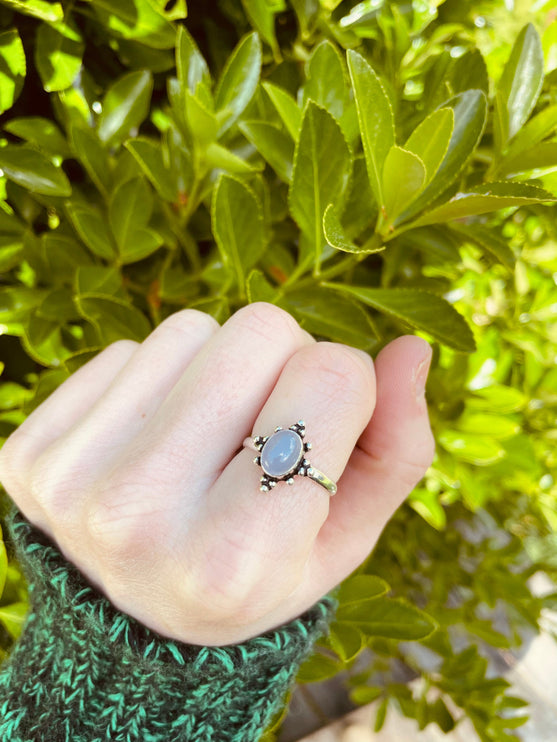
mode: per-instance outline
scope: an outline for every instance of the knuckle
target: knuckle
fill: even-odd
[[[240,536],[225,532],[220,538],[214,540],[209,548],[203,550],[203,554],[193,571],[194,592],[212,620],[232,619],[238,623],[252,621],[257,610],[250,596],[257,582],[260,571],[258,557]]]
[[[231,319],[236,324],[274,343],[285,337],[294,338],[298,343],[303,336],[303,332],[297,322],[289,313],[277,306],[266,302],[254,302],[239,309]]]
[[[183,337],[190,338],[198,334],[201,330],[209,336],[215,332],[220,326],[218,322],[210,315],[204,312],[194,309],[187,308],[174,313],[170,315],[159,324],[154,332],[159,333],[168,331],[179,334]]]
[[[18,466],[18,455],[14,431],[4,443],[0,451],[0,481],[5,489],[10,493],[14,493],[22,488],[23,473],[22,468]]]
[[[366,354],[354,351],[347,346],[335,343],[322,341],[301,350],[298,354],[303,373],[308,375],[317,376],[321,384],[330,389],[335,393],[345,395],[352,390],[360,403],[363,398],[371,400],[373,393],[374,376],[371,358]],[[367,356],[368,360],[363,356]]]
[[[101,352],[104,354],[108,354],[108,353],[128,355],[132,352],[136,350],[139,345],[139,342],[129,339],[120,339],[113,342],[107,346]]]

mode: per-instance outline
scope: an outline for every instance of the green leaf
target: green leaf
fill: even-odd
[[[75,321],[79,321],[80,317],[73,302],[73,291],[67,288],[56,288],[47,293],[40,305],[37,308],[37,316],[58,323],[57,324]]]
[[[78,234],[90,250],[96,255],[100,257],[111,261],[116,258],[116,252],[107,224],[106,219],[97,208],[80,203],[70,203],[66,204],[66,209],[71,220]]]
[[[59,319],[53,320],[41,317],[35,309],[29,318],[28,323],[21,338],[22,345],[28,356],[41,365],[56,367],[61,365],[71,352],[65,345],[61,331],[61,323]]]
[[[329,245],[345,252],[370,254],[386,250],[384,245],[367,247],[355,245],[348,237],[336,213],[334,204],[329,204],[326,209],[323,219],[323,228],[325,237]],[[351,214],[350,209],[347,207],[347,213]]]
[[[498,165],[497,172],[505,175],[514,174],[536,169],[543,169],[554,168],[557,164],[557,142],[550,141],[539,143],[513,157],[507,157]]]
[[[194,143],[203,151],[217,138],[218,125],[216,116],[205,107],[200,100],[199,100],[186,89],[184,92],[185,114],[185,119],[193,138]]]
[[[337,48],[327,38],[316,46],[306,64],[306,80],[302,90],[302,108],[306,103],[310,99],[324,108],[340,123],[343,116],[346,96],[344,73],[341,56]]]
[[[369,349],[375,341],[376,337],[373,326],[370,321],[366,312],[358,303],[335,292],[320,287],[290,291],[284,298],[284,302],[289,312],[293,314],[303,327],[311,333],[328,338],[333,341],[344,343],[363,349]]]
[[[27,116],[12,119],[5,124],[4,129],[14,135],[26,141],[42,151],[49,156],[58,156],[65,159],[71,156],[71,152],[66,140],[60,130],[53,121],[39,116]]]
[[[275,13],[287,9],[284,0],[272,3],[268,0],[242,0],[242,4],[247,15],[251,23],[257,30],[261,36],[269,45],[272,48],[275,58],[280,57],[280,51],[277,42],[275,31]]]
[[[371,603],[367,602],[385,595],[389,592],[390,588],[387,582],[377,576],[363,573],[359,573],[348,577],[342,582],[337,596],[339,603],[339,610],[344,606],[352,606],[363,602],[371,608]]]
[[[17,28],[0,33],[0,115],[8,110],[19,96],[23,87],[26,74],[26,60],[23,46]]]
[[[277,297],[277,289],[270,284],[262,271],[255,269],[248,274],[246,285],[246,290],[249,303],[264,301],[270,303],[274,303]]]
[[[152,74],[148,71],[137,71],[125,75],[108,88],[103,100],[102,111],[98,123],[98,134],[101,141],[108,145],[113,145],[123,141],[129,134],[132,129],[139,127],[148,114],[153,86]]]
[[[293,97],[284,89],[267,81],[262,83],[262,87],[273,104],[290,135],[295,142],[298,140],[301,127],[302,117],[302,112]]]
[[[78,241],[67,235],[61,234],[56,231],[42,233],[41,240],[45,260],[52,276],[55,277],[55,282],[62,281],[60,282],[72,283],[75,276],[76,269],[80,266],[90,265],[92,261],[91,257]]]
[[[149,0],[88,0],[99,19],[105,33],[107,31],[118,38],[133,39],[153,48],[160,49],[167,49],[175,47],[176,31],[174,26],[154,3]]]
[[[334,659],[327,655],[319,653],[315,653],[307,660],[302,664],[296,676],[296,681],[303,684],[313,682],[318,682],[336,676],[343,668],[343,663]]]
[[[108,295],[109,298],[119,294],[123,294],[121,273],[116,267],[92,266],[82,266],[77,269],[75,275],[75,292],[79,294],[101,294]]]
[[[384,726],[388,709],[388,704],[389,700],[387,696],[381,702],[377,709],[376,714],[374,728],[374,733],[379,733]]]
[[[433,618],[419,609],[403,600],[383,597],[377,597],[373,601],[352,604],[342,608],[342,618],[337,619],[344,623],[356,626],[362,630],[366,637],[382,637],[407,641],[424,639],[432,634],[436,630],[437,625]]]
[[[468,397],[467,402],[468,407],[478,410],[484,410],[494,413],[505,414],[518,411],[524,409],[528,401],[528,397],[521,391],[515,388],[497,384],[479,389],[474,389],[472,395]]]
[[[43,24],[38,28],[35,52],[35,63],[45,91],[52,92],[63,90],[71,86],[76,78],[81,68],[83,54],[85,46],[82,38],[75,26],[66,24],[59,24],[55,27]]]
[[[447,152],[454,128],[454,114],[452,108],[440,108],[423,120],[406,141],[404,148],[418,156],[425,166],[426,172],[425,185],[432,180]]]
[[[149,139],[140,137],[135,139],[128,140],[125,144],[125,146],[135,158],[148,178],[163,200],[171,202],[176,202],[178,198],[178,191],[175,174],[165,160],[160,143]]]
[[[44,155],[28,145],[22,145],[8,144],[0,149],[0,167],[8,178],[31,192],[51,196],[70,196],[72,191],[70,183],[62,169],[56,166]]]
[[[557,105],[550,105],[531,118],[517,133],[508,146],[507,153],[500,166],[503,168],[506,161],[512,159],[523,152],[530,149],[535,145],[541,142],[547,137],[551,135],[557,128]]]
[[[289,210],[300,228],[305,234],[313,251],[317,271],[318,271],[325,239],[323,231],[323,218],[326,207],[334,202],[340,210],[346,195],[352,169],[351,154],[340,127],[331,114],[310,100],[304,109],[301,132],[296,146],[292,179],[288,195]]]
[[[261,72],[262,56],[261,43],[258,34],[254,32],[243,37],[229,58],[221,76],[217,89],[215,102],[217,111],[221,114],[221,124],[219,130],[219,137],[233,125],[248,105],[257,87]]]
[[[294,156],[294,144],[289,136],[273,124],[261,121],[242,121],[239,125],[240,130],[259,152],[283,181],[287,183],[291,182]]]
[[[0,288],[0,323],[5,324],[16,322],[25,321],[34,307],[39,304],[46,292],[43,290],[39,290],[22,286],[5,286]]]
[[[461,352],[473,352],[476,348],[474,337],[464,318],[444,299],[432,293],[420,290],[400,288],[390,289],[381,289],[352,286],[334,283],[324,283],[324,285],[354,296],[364,303],[390,315],[419,330],[426,332],[443,344]]]
[[[117,340],[127,338],[142,342],[150,333],[152,329],[150,324],[142,312],[125,300],[94,293],[85,293],[75,297],[76,304],[82,316],[95,327],[102,341],[105,346]]]
[[[418,156],[394,144],[389,151],[385,159],[383,171],[383,203],[384,231],[395,221],[396,217],[411,203],[422,188],[426,179],[426,169],[424,164]]]
[[[365,645],[364,637],[360,629],[354,626],[343,624],[337,621],[333,621],[330,626],[329,635],[328,639],[333,649],[345,663],[349,662],[358,655]]]
[[[533,24],[529,23],[521,31],[515,42],[498,84],[495,95],[494,120],[494,134],[496,149],[500,151],[505,146],[506,142],[516,134],[529,117],[535,105],[543,85],[544,71],[544,57],[540,38]]]
[[[176,63],[178,78],[182,87],[188,90],[195,95],[197,94],[197,88],[199,84],[205,86],[207,90],[211,90],[212,84],[211,76],[206,62],[195,41],[189,33],[184,25],[180,25],[178,31],[176,46]]]
[[[347,53],[348,63],[351,78],[357,107],[361,135],[371,187],[378,204],[384,204],[382,181],[383,166],[388,153],[395,142],[394,116],[390,101],[376,73],[363,57],[350,48]]]
[[[64,11],[60,3],[52,2],[45,0],[2,0],[2,4],[13,10],[49,23],[55,23],[61,21],[64,16]]]
[[[130,263],[143,259],[160,247],[163,241],[159,235],[147,227],[153,210],[153,194],[142,176],[121,183],[116,189],[112,195],[109,206],[109,222],[118,247],[122,263]]]
[[[408,209],[401,214],[396,223],[400,223],[420,213],[435,199],[452,185],[463,169],[480,141],[485,126],[487,114],[487,102],[485,94],[480,90],[469,90],[445,102],[442,108],[452,108],[454,116],[454,128],[446,154],[434,177]]]
[[[205,155],[205,162],[212,168],[216,168],[233,174],[244,175],[249,175],[264,169],[264,163],[256,163],[252,164],[228,149],[215,142],[208,146]]]
[[[23,244],[21,239],[16,236],[6,236],[0,235],[0,273],[6,273],[21,262],[23,251]]]
[[[493,464],[505,457],[505,450],[494,438],[484,435],[470,434],[455,430],[446,429],[440,432],[437,436],[438,443],[457,458],[478,466]]]
[[[94,183],[102,194],[106,196],[110,192],[112,183],[110,160],[107,153],[95,132],[90,129],[75,125],[72,125],[70,129],[70,136],[73,148],[79,160],[83,165]]]
[[[350,691],[350,700],[356,705],[367,705],[372,703],[385,693],[385,689],[381,687],[374,687],[365,685],[354,688]]]
[[[474,215],[495,211],[504,208],[532,203],[540,203],[557,200],[553,195],[536,186],[515,182],[499,182],[495,183],[485,183],[470,189],[468,193],[458,193],[449,201],[434,209],[412,223],[414,227],[448,221]]]
[[[243,182],[229,175],[221,175],[213,193],[211,216],[212,216],[212,230],[224,263],[235,273],[240,290],[244,292],[245,277],[251,268],[257,263],[266,247],[266,240],[263,214],[259,203],[253,191]]]
[[[447,519],[445,510],[439,502],[437,493],[432,492],[424,488],[415,488],[409,496],[408,503],[422,518],[434,528],[438,530],[444,530],[446,527]]]
[[[450,224],[451,229],[461,235],[467,240],[474,243],[488,252],[497,260],[511,270],[514,270],[516,263],[516,259],[512,251],[507,242],[496,233],[493,229],[489,229],[478,224],[464,224],[458,222]]]
[[[28,602],[16,602],[9,605],[0,607],[0,621],[6,629],[12,638],[16,640],[20,637],[29,607]]]

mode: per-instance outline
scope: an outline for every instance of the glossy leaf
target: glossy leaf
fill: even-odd
[[[337,215],[334,204],[329,204],[325,211],[323,219],[323,227],[325,238],[330,246],[345,252],[369,254],[385,250],[385,246],[375,246],[369,247],[357,245],[349,239]]]
[[[382,597],[378,597],[370,603],[357,603],[343,608],[341,622],[357,626],[369,637],[383,637],[407,641],[423,639],[432,634],[437,627],[436,623],[433,618],[404,600]]]
[[[162,243],[162,238],[147,226],[149,222],[153,208],[153,198],[150,188],[142,177],[126,181],[118,186],[112,195],[109,206],[109,219],[112,232],[119,250],[120,258],[123,263],[128,263],[143,259],[156,250]]]
[[[467,400],[467,405],[471,408],[487,411],[493,413],[505,414],[517,411],[523,409],[527,403],[528,399],[526,395],[520,390],[512,387],[499,384],[495,384],[484,388],[474,389],[473,394]]]
[[[361,630],[354,626],[340,623],[342,622],[334,621],[330,625],[329,640],[332,647],[342,660],[346,663],[352,660],[361,652],[365,645],[365,638]]]
[[[498,166],[498,172],[504,174],[514,174],[537,169],[543,170],[557,166],[557,142],[549,141],[539,143],[513,157],[508,157]]]
[[[383,171],[383,216],[387,225],[393,223],[398,215],[413,201],[422,188],[426,180],[426,167],[418,156],[394,144],[389,151],[385,159]]]
[[[213,141],[207,148],[205,155],[205,162],[212,168],[219,169],[232,174],[243,175],[249,175],[264,169],[264,162],[259,162],[252,164],[225,147]]]
[[[480,224],[465,224],[458,222],[451,224],[451,228],[465,239],[476,244],[486,251],[493,257],[508,268],[514,270],[516,259],[508,243],[493,230],[488,229]]]
[[[509,144],[506,155],[503,161],[511,160],[518,155],[544,140],[557,130],[557,105],[551,105],[542,110],[534,116],[522,127]]]
[[[51,196],[69,196],[72,191],[70,183],[63,170],[55,165],[44,155],[28,145],[19,145],[9,144],[0,149],[0,167],[8,178],[31,192]]]
[[[257,30],[261,36],[271,47],[276,58],[280,54],[275,31],[275,15],[280,10],[285,10],[286,6],[284,0],[279,3],[272,3],[267,0],[242,0],[242,4],[246,13],[252,24]]]
[[[540,203],[557,200],[553,195],[536,186],[519,183],[503,182],[497,183],[487,183],[473,188],[467,193],[458,193],[449,201],[428,212],[414,222],[413,226],[419,226],[449,221],[469,216],[482,214],[504,208],[532,203]]]
[[[20,637],[29,607],[27,603],[21,601],[0,607],[0,621],[13,639],[15,640]]]
[[[418,156],[426,170],[425,185],[432,180],[447,152],[454,128],[454,113],[452,108],[442,108],[435,111],[423,120],[406,141],[404,148]]]
[[[95,132],[89,129],[74,125],[70,130],[70,135],[73,147],[78,159],[82,163],[93,182],[102,193],[106,195],[110,192],[112,184],[111,167],[109,157]]]
[[[454,128],[446,154],[433,179],[424,189],[412,205],[401,214],[396,223],[400,223],[423,211],[431,202],[450,187],[458,177],[476,148],[484,131],[487,114],[487,103],[485,94],[479,90],[469,90],[443,103],[444,108],[452,108],[454,116]]]
[[[185,119],[193,138],[194,143],[203,151],[213,142],[217,139],[218,125],[216,116],[204,106],[202,102],[187,90],[184,91],[185,114]]]
[[[78,234],[84,243],[95,255],[108,260],[113,260],[116,256],[116,250],[110,233],[107,225],[107,221],[103,214],[95,207],[84,204],[68,203],[66,207],[70,218]]]
[[[288,196],[290,212],[309,241],[318,267],[325,238],[323,232],[322,220],[326,207],[331,203],[335,203],[340,209],[345,198],[352,167],[350,151],[339,126],[331,114],[309,100],[304,110],[301,132],[296,147],[293,174]]]
[[[321,681],[333,677],[339,673],[342,668],[343,664],[327,655],[319,653],[315,653],[302,664],[296,676],[296,681],[300,683],[308,683]]]
[[[248,272],[260,258],[266,246],[264,222],[261,208],[253,191],[243,182],[227,175],[222,175],[213,193],[212,208],[212,230],[224,263],[234,272],[239,287],[243,290],[246,276]]]
[[[508,140],[514,136],[529,117],[535,105],[542,87],[544,75],[544,57],[540,38],[533,24],[529,23],[521,31],[515,42],[498,84],[495,96],[494,129],[495,142],[498,150],[502,149]]]
[[[302,111],[298,106],[293,97],[284,89],[265,80],[262,86],[278,113],[290,135],[294,141],[298,140],[301,127],[302,117]]]
[[[294,144],[289,136],[272,124],[258,121],[242,121],[239,125],[240,130],[259,152],[283,181],[287,183],[291,182],[294,156]]]
[[[355,96],[362,140],[371,187],[376,199],[379,204],[384,203],[382,176],[384,163],[391,146],[395,144],[394,118],[391,103],[376,73],[364,58],[353,50],[348,50],[348,64]]]
[[[302,108],[309,99],[325,108],[340,123],[343,116],[346,96],[344,74],[341,58],[336,46],[326,39],[317,45],[306,64],[306,81],[303,89],[303,94],[301,103]]]
[[[387,594],[390,589],[389,585],[381,578],[377,576],[364,573],[357,573],[346,578],[341,585],[337,597],[341,607],[347,607],[364,602],[366,604],[370,601]]]
[[[497,462],[505,456],[505,450],[494,438],[487,435],[482,436],[475,434],[471,434],[455,430],[446,429],[440,432],[437,437],[438,443],[444,448],[458,458],[478,466],[489,465]]]
[[[248,105],[256,89],[261,72],[262,56],[261,44],[257,33],[250,33],[242,39],[230,57],[222,74],[217,88],[215,104],[218,111],[223,113],[223,117],[219,132],[220,136],[231,127]]]
[[[38,29],[35,53],[35,63],[44,88],[48,93],[63,90],[71,86],[79,73],[82,63],[82,58],[85,47],[81,35],[75,26],[68,24],[60,24],[53,26],[43,24]]]
[[[166,49],[173,48],[175,44],[176,34],[175,28],[162,11],[151,0],[95,0],[91,4],[103,27],[111,34],[118,38],[132,39],[157,49]]]
[[[117,340],[126,338],[141,342],[151,333],[152,329],[148,321],[142,312],[124,300],[106,296],[102,294],[86,293],[76,296],[75,301],[81,315],[95,327],[104,345],[108,345]]]
[[[274,303],[277,297],[277,291],[275,287],[271,285],[261,270],[253,269],[247,277],[246,285],[247,297],[250,303],[262,301]]]
[[[315,335],[322,336],[334,341],[343,343],[363,349],[368,349],[375,342],[375,333],[366,312],[358,303],[335,292],[324,288],[313,288],[289,292],[284,300],[285,307],[292,313],[304,328]]]
[[[0,114],[8,110],[19,96],[22,89],[26,74],[26,59],[23,44],[16,28],[0,33]]]
[[[353,296],[364,303],[380,311],[391,315],[412,327],[428,333],[433,337],[449,347],[464,352],[473,352],[476,348],[473,334],[463,317],[445,299],[426,291],[405,288],[387,289],[360,287],[343,284],[324,284]]]
[[[2,4],[7,6],[13,10],[43,21],[51,23],[55,23],[62,20],[64,16],[64,11],[61,4],[56,2],[49,2],[46,0],[2,0]]]
[[[104,98],[98,124],[98,134],[101,141],[109,146],[124,140],[132,130],[138,128],[148,114],[153,86],[152,74],[147,71],[139,71],[124,75],[109,88]]]
[[[176,177],[169,164],[165,163],[163,152],[160,146],[156,141],[141,137],[133,139],[127,141],[125,145],[135,158],[148,178],[159,194],[166,201],[173,202],[177,200],[178,196]]]
[[[176,46],[176,62],[178,78],[184,89],[188,89],[194,96],[200,83],[210,90],[212,83],[211,76],[207,64],[196,43],[184,25],[181,25],[178,30]]]
[[[35,362],[45,366],[57,367],[72,353],[64,344],[61,331],[61,321],[57,319],[52,320],[40,316],[36,309],[31,315],[20,341],[26,352]]]
[[[38,116],[28,116],[12,119],[5,124],[4,129],[14,135],[24,140],[42,151],[49,156],[58,156],[64,158],[71,157],[71,152],[65,137],[55,123],[48,119]]]

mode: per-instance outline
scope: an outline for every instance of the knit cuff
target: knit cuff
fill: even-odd
[[[51,540],[14,508],[6,521],[20,564],[28,582],[31,607],[21,634],[9,658],[0,669],[0,739],[12,742],[67,740],[84,742],[119,741],[165,742],[223,740],[247,742],[258,740],[283,702],[301,663],[312,653],[316,640],[327,633],[338,604],[333,591],[295,620],[237,645],[206,647],[186,644],[160,635],[114,607],[61,553]]]

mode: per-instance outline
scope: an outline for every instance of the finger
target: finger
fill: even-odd
[[[51,505],[50,520],[57,519],[60,509],[67,510],[67,494],[78,480],[84,486],[87,471],[94,476],[119,453],[124,444],[135,436],[144,426],[200,349],[220,327],[210,315],[196,310],[187,309],[168,316],[141,344],[122,341],[125,352],[102,353],[81,369],[60,386],[47,402],[36,410],[36,418],[24,424],[16,446],[13,466],[27,473],[37,464],[41,486],[36,488],[33,510]],[[49,482],[56,482],[56,491],[49,492]],[[43,505],[36,500],[39,493],[44,499]],[[38,461],[43,454],[49,461]],[[56,419],[55,427],[49,423]]]
[[[135,471],[137,480],[156,482],[159,488],[165,486],[183,501],[183,489],[188,488],[188,503],[195,501],[195,491],[204,493],[212,484],[239,448],[271,391],[288,359],[303,346],[315,342],[286,311],[267,303],[256,303],[243,307],[231,317],[199,353],[164,400],[143,433],[137,438],[121,471],[123,478]],[[117,470],[109,474],[111,489],[118,474]]]
[[[318,532],[327,516],[330,496],[320,485],[306,477],[295,477],[292,487],[282,480],[267,495],[259,491],[262,470],[253,463],[254,452],[245,449],[233,459],[203,502],[203,525],[198,533],[199,559],[204,557],[205,584],[219,584],[237,595],[246,594],[265,575],[265,579],[254,595],[257,601],[280,599],[284,594],[276,580],[290,583],[297,579]],[[299,350],[287,363],[274,389],[254,424],[253,434],[265,436],[271,434],[277,425],[287,428],[302,418],[305,422],[307,434],[305,439],[313,444],[307,455],[311,463],[334,480],[340,476],[359,437],[369,421],[375,401],[375,383],[372,360],[367,354],[336,343],[320,342]],[[222,531],[220,540],[215,537],[215,527]]]
[[[329,516],[319,534],[308,567],[306,588],[321,596],[352,572],[369,554],[387,521],[426,472],[433,459],[435,444],[429,421],[427,405],[419,384],[420,377],[425,379],[431,358],[431,347],[418,336],[403,336],[393,341],[382,350],[375,361],[377,380],[377,404],[370,422],[362,434],[339,484],[339,495],[332,500]]]
[[[121,340],[111,344],[84,365],[77,370],[43,401],[10,436],[4,444],[0,452],[0,479],[6,489],[29,518],[38,517],[38,506],[33,506],[25,481],[33,463],[45,448],[70,428],[102,395],[118,373],[126,364],[138,345],[134,340]]]

